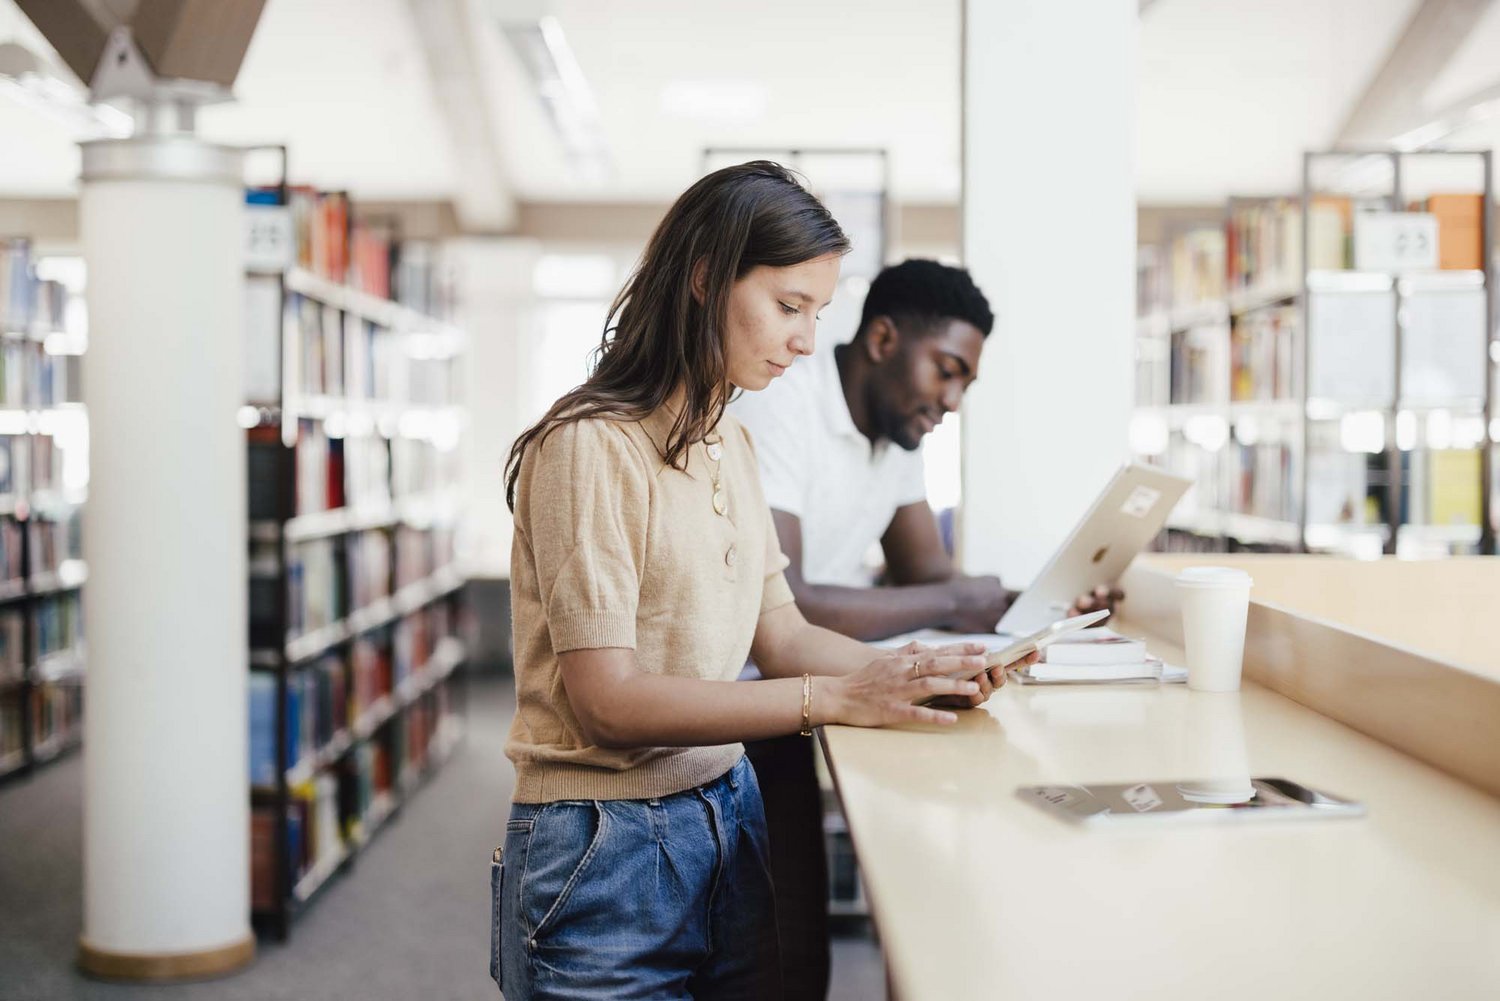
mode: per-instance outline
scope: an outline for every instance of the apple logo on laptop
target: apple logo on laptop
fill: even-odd
[[[1097,564],[1101,562],[1107,553],[1109,547],[1107,546],[1100,547],[1093,556],[1091,560],[1092,564]]]

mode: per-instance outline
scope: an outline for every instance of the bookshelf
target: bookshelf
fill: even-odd
[[[1141,249],[1138,262],[1137,405],[1130,432],[1134,454],[1195,480],[1156,546],[1175,551],[1317,551],[1372,557],[1383,553],[1425,557],[1494,551],[1496,369],[1489,269],[1489,154],[1446,152],[1307,154],[1305,192],[1299,197],[1230,198],[1221,226],[1203,225]],[[1380,247],[1426,236],[1427,256],[1395,261]]]
[[[1323,222],[1308,226],[1303,311],[1309,335],[1303,346],[1304,390],[1302,527],[1309,547],[1358,556],[1386,554],[1421,557],[1494,552],[1495,526],[1491,508],[1494,441],[1494,326],[1490,208],[1493,202],[1489,151],[1334,151],[1304,156],[1304,217]]]
[[[463,412],[457,404],[464,335],[439,317],[446,296],[426,247],[401,244],[390,230],[357,222],[346,195],[279,186],[247,192],[252,243],[246,286],[247,387],[241,422],[247,433],[250,499],[250,758],[252,919],[257,928],[285,939],[295,916],[364,848],[451,752],[462,733],[462,670],[467,654],[459,635],[461,579],[453,556]]]
[[[81,289],[40,273],[49,262],[38,261],[29,239],[0,237],[0,780],[24,775],[81,744],[86,651],[82,613],[82,592],[88,570],[81,556],[80,518],[87,482],[87,416],[78,400],[78,355],[84,347]],[[81,282],[81,268],[71,269],[71,278]]]

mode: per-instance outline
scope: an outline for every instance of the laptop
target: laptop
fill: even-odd
[[[1169,514],[1192,481],[1149,466],[1127,463],[1113,477],[1079,524],[1033,582],[1008,609],[997,625],[997,632],[1015,635],[1030,634],[1065,616],[1075,599],[1099,586],[1115,584],[1138,552],[1160,532]]]

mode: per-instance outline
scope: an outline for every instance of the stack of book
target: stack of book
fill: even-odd
[[[1040,661],[1016,673],[1024,684],[1082,684],[1095,683],[1177,681],[1185,680],[1185,673],[1166,666],[1161,660],[1150,655],[1143,641],[1127,638],[1107,628],[1085,629],[1065,637],[1044,648]]]

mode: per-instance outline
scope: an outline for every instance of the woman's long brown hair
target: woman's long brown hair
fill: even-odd
[[[600,416],[638,421],[664,405],[680,386],[684,391],[683,404],[667,437],[665,460],[681,468],[688,445],[705,437],[720,420],[732,389],[727,379],[725,338],[728,299],[732,283],[757,266],[787,267],[850,249],[848,239],[826,208],[786,168],[769,161],[755,161],[715,171],[699,180],[675,202],[657,228],[631,277],[611,304],[593,372],[585,382],[566,393],[512,445],[506,464],[506,500],[513,512],[521,462],[527,449],[567,423]],[[703,266],[702,302],[691,291],[694,268]]]

